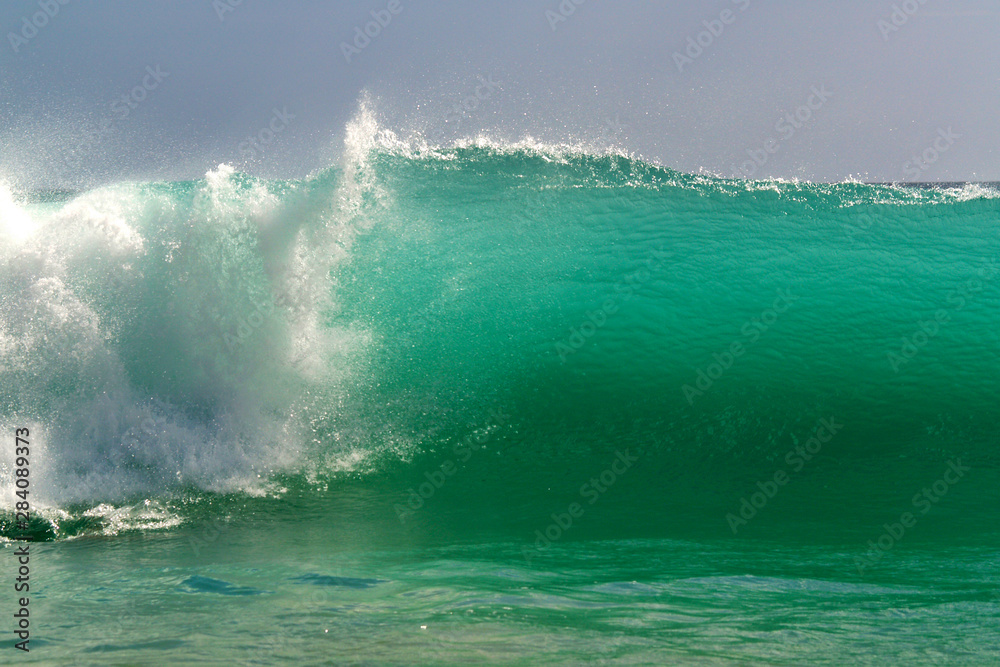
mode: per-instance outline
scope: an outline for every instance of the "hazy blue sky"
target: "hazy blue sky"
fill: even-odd
[[[483,132],[495,138],[616,143],[644,157],[683,171],[821,180],[1000,180],[997,146],[1000,141],[1000,2],[981,0],[768,0],[690,0],[686,2],[571,0],[481,2],[394,0],[171,0],[4,0],[0,7],[0,177],[28,188],[61,184],[75,186],[118,178],[196,178],[221,161],[266,176],[298,176],[331,163],[341,149],[345,127],[366,88],[385,127],[404,134],[420,131],[437,139]]]

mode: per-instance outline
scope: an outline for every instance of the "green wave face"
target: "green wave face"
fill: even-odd
[[[81,523],[53,522],[55,533],[90,530],[84,510],[104,501],[127,504],[151,497],[163,511],[142,519],[164,521],[221,501],[237,513],[295,507],[323,516],[350,511],[414,531],[464,534],[497,530],[522,538],[581,507],[578,537],[673,536],[696,533],[866,540],[907,510],[920,518],[919,541],[997,533],[996,393],[1000,272],[996,192],[977,186],[926,190],[859,184],[746,183],[683,175],[623,157],[470,147],[419,154],[372,151],[365,159],[299,182],[260,182],[221,168],[198,183],[122,185],[51,201],[4,203],[0,315],[2,427],[29,425],[40,438],[39,491]]]

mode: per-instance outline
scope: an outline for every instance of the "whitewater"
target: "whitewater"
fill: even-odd
[[[338,651],[388,664],[607,660],[638,664],[729,664],[750,658],[771,664],[988,663],[997,661],[1000,480],[996,430],[1000,292],[999,191],[990,183],[937,186],[733,180],[680,173],[619,151],[477,138],[443,146],[394,134],[364,108],[348,127],[343,161],[299,180],[264,180],[222,164],[197,181],[121,182],[82,191],[25,192],[8,183],[0,187],[0,433],[32,432],[32,534],[47,577],[39,613],[48,659],[83,654],[83,661],[196,662],[210,664],[336,661]],[[16,465],[0,458],[0,534],[13,549]]]

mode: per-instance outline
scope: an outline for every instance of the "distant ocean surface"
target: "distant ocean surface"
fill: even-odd
[[[14,429],[31,431],[32,651],[14,655],[11,592],[3,596],[3,661],[30,664],[873,664],[1000,664],[1000,189],[990,184],[895,185],[728,180],[683,174],[627,156],[573,148],[475,141],[443,148],[402,143],[363,117],[353,122],[343,163],[299,181],[263,181],[221,166],[197,182],[116,184],[82,192],[0,193],[0,432],[6,437],[0,475],[0,535],[14,538]],[[7,540],[0,566],[4,589],[15,578],[14,544]]]

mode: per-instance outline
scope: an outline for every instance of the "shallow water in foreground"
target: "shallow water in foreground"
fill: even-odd
[[[994,664],[1000,657],[1000,604],[997,549],[930,545],[913,536],[913,544],[900,544],[862,577],[852,567],[859,544],[810,546],[795,540],[713,539],[561,540],[526,560],[521,541],[379,546],[353,521],[329,527],[291,516],[273,516],[272,520],[104,538],[87,538],[33,546],[35,572],[44,592],[35,599],[33,651],[19,662],[45,664],[580,664],[587,661],[608,664]]]

